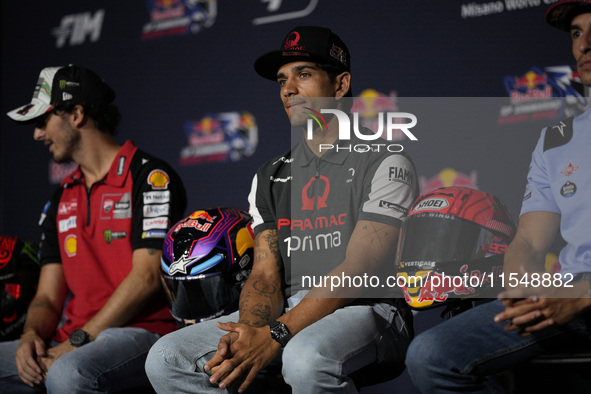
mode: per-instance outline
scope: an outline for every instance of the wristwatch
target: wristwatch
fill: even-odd
[[[278,321],[272,321],[269,323],[270,329],[271,337],[280,344],[282,348],[285,347],[288,342],[291,338],[291,334],[289,330],[285,324]]]
[[[76,329],[70,334],[69,339],[70,344],[75,347],[79,347],[84,345],[90,342],[89,334],[83,330],[80,329]]]

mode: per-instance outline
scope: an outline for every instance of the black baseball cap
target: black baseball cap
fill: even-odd
[[[31,102],[7,113],[10,118],[19,122],[28,122],[52,110],[56,105],[64,103],[106,105],[112,102],[115,98],[115,93],[99,75],[86,68],[73,65],[62,67],[52,67],[44,68],[41,72]]]
[[[569,32],[572,20],[577,16],[584,13],[591,13],[591,1],[577,0],[565,0],[554,4],[547,9],[545,16],[545,20],[552,26],[561,30]]]
[[[334,65],[342,72],[346,71],[350,72],[350,54],[344,42],[328,28],[316,26],[299,26],[292,29],[285,37],[282,42],[280,49],[264,54],[257,59],[254,64],[255,71],[264,78],[272,80],[276,80],[278,69],[283,65],[290,62],[299,61],[315,62]]]

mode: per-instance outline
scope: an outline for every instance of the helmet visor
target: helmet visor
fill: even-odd
[[[181,327],[212,319],[232,312],[238,309],[237,304],[239,293],[239,287],[228,284],[221,274],[212,274],[190,279],[179,280],[178,278],[167,275],[163,275],[164,280],[171,304],[170,309],[172,315]]]
[[[410,216],[404,222],[399,240],[396,262],[397,269],[402,270],[413,271],[434,269],[439,263],[450,262],[469,261],[484,258],[496,254],[504,253],[506,246],[502,238],[488,229],[473,222],[449,215],[429,212]]]

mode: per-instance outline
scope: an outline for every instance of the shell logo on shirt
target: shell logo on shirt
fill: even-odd
[[[153,189],[167,189],[170,179],[167,173],[161,170],[153,170],[149,175],[147,179],[148,184],[150,184]]]
[[[72,234],[70,234],[65,238],[64,245],[64,250],[65,250],[68,257],[73,257],[76,255],[77,251],[77,239],[76,235]]]

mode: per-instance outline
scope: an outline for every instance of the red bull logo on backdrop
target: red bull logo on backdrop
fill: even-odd
[[[51,160],[49,164],[49,180],[50,184],[60,184],[66,176],[73,172],[78,168],[78,164],[74,162],[61,163],[57,163]]]
[[[254,117],[248,112],[228,112],[224,113],[211,113],[197,121],[185,121],[185,133],[188,143],[181,151],[179,161],[180,165],[190,165],[205,162],[216,162],[237,161],[245,157],[251,156],[255,152],[258,140],[258,128]]]
[[[477,172],[474,170],[468,175],[459,172],[452,168],[445,168],[434,176],[428,179],[423,176],[419,176],[419,182],[421,194],[429,192],[442,187],[448,187],[455,186],[468,187],[474,189],[479,189],[476,185],[477,179]]]
[[[584,96],[583,86],[577,71],[569,66],[553,66],[542,69],[533,67],[522,75],[506,76],[504,80],[505,89],[510,99],[508,104],[501,107],[498,120],[498,124],[514,123],[540,119],[551,119],[572,116],[583,111],[587,106],[587,101]]]
[[[151,20],[143,26],[142,39],[151,39],[164,36],[197,33],[204,28],[209,28],[214,24],[217,13],[217,0],[147,0],[146,3],[148,12]]]
[[[360,93],[360,97],[355,97],[351,111],[359,114],[361,126],[369,129],[376,133],[381,130],[381,137],[386,138],[384,131],[384,119],[379,117],[379,113],[388,112],[398,112],[399,108],[397,104],[398,97],[396,91],[391,91],[388,96],[373,89],[366,89]],[[405,134],[399,129],[392,130],[391,141],[399,141],[405,139]],[[404,119],[399,119],[396,123],[405,123]]]
[[[528,71],[525,75],[511,79],[505,81],[511,85],[512,85],[509,89],[512,104],[526,101],[531,98],[535,98],[552,97],[552,88],[548,82],[547,76],[545,74],[541,74],[534,71]]]

